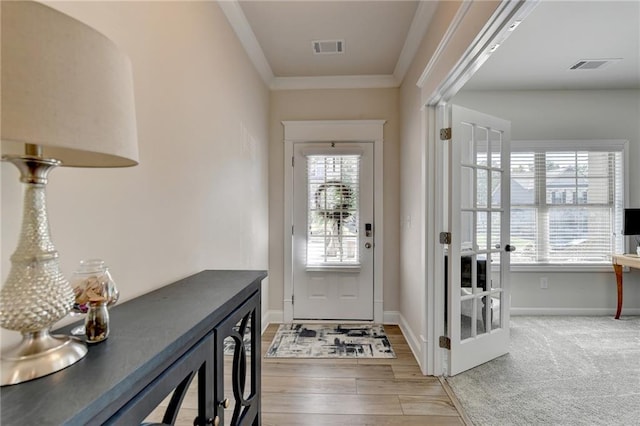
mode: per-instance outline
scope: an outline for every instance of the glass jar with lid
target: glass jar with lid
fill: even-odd
[[[119,297],[119,293],[107,266],[102,259],[88,259],[81,260],[78,268],[73,274],[70,280],[71,287],[73,288],[75,299],[73,307],[71,311],[72,315],[82,315],[88,312],[91,304],[95,305],[104,304],[107,308],[115,304]],[[76,335],[80,335],[84,334],[84,326],[78,326],[72,330],[72,334]]]

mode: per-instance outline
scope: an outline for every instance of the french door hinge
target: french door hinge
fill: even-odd
[[[439,235],[439,240],[440,244],[451,244],[451,233],[449,232],[441,232]]]
[[[450,127],[446,128],[444,128],[440,129],[440,139],[443,140],[450,140],[452,137],[452,128]]]
[[[450,350],[451,348],[451,341],[449,337],[444,336],[440,336],[439,339],[439,347],[442,348]]]

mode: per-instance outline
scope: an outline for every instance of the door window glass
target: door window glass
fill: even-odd
[[[308,202],[307,239],[307,266],[330,266],[341,265],[350,266],[359,264],[359,191],[360,155],[308,155],[307,161]]]

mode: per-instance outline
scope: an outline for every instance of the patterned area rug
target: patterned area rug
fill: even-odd
[[[352,324],[344,325],[302,324],[282,324],[277,331],[272,343],[264,357],[297,358],[392,358],[396,357],[382,325],[356,325]]]

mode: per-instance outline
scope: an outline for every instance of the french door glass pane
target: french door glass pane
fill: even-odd
[[[481,250],[484,251],[488,249],[488,237],[487,239],[488,227],[487,219],[488,215],[487,212],[476,212],[477,221],[476,226],[477,234],[476,240],[476,244],[477,250]]]
[[[488,206],[489,192],[488,170],[484,169],[476,169],[477,177],[477,208],[484,208]]]
[[[463,211],[461,214],[461,250],[472,250],[474,246],[473,230],[474,228],[473,212]]]
[[[491,329],[495,330],[503,327],[502,326],[501,309],[500,309],[502,298],[502,292],[495,292],[491,294]]]
[[[502,176],[502,172],[498,171],[491,171],[491,206],[494,208],[500,208],[501,204],[500,184]]]
[[[482,166],[488,166],[488,155],[489,145],[488,132],[486,128],[475,126],[474,128],[475,132],[476,154],[476,159],[475,164]]]
[[[493,168],[501,168],[502,146],[502,133],[494,130],[490,131],[491,144],[490,148],[491,156],[491,162],[490,166]]]
[[[489,249],[493,250],[500,248],[501,240],[501,222],[502,212],[491,212],[491,241]]]
[[[461,169],[461,186],[460,190],[461,192],[461,202],[460,207],[463,209],[470,209],[474,207],[474,194],[473,190],[474,168],[462,166]]]
[[[476,325],[476,330],[478,336],[485,333],[488,331],[486,325],[486,315],[487,313],[485,308],[485,304],[486,296],[484,297],[475,298],[477,316]]]
[[[462,123],[461,127],[463,134],[460,139],[461,143],[460,152],[461,158],[460,160],[462,164],[473,164],[474,145],[473,132],[474,129],[473,126],[467,123]]]

